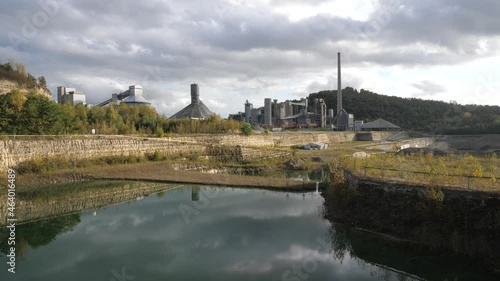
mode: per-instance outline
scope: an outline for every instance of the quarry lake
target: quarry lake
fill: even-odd
[[[327,220],[323,216],[324,200],[318,192],[302,193],[275,192],[263,190],[186,185],[123,203],[111,205],[101,208],[18,225],[16,240],[18,258],[15,275],[7,271],[5,228],[1,230],[0,280],[107,280],[113,281],[152,280],[342,280],[498,280],[498,276],[491,275],[479,267],[447,257],[432,257],[404,248],[394,246],[394,242],[376,235],[338,225]]]

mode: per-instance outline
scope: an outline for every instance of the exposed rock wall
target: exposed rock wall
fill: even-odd
[[[117,155],[141,155],[158,151],[164,155],[173,157],[195,155],[213,156],[206,147],[219,147],[223,146],[237,148],[239,157],[245,160],[251,160],[256,158],[282,156],[287,153],[282,151],[274,151],[267,148],[276,147],[286,147],[313,142],[337,143],[355,140],[355,132],[333,132],[287,133],[275,133],[267,135],[242,136],[238,135],[204,135],[162,138],[144,138],[120,136],[87,136],[71,137],[62,136],[54,139],[34,138],[30,140],[21,140],[9,139],[0,141],[0,170],[15,166],[19,163],[37,157],[67,157],[81,159]],[[387,133],[380,132],[375,132],[374,139],[387,137]]]
[[[354,175],[346,171],[344,175],[345,184],[334,184],[324,193],[327,216],[335,221],[346,223],[378,232],[395,236],[429,248],[433,250],[450,252],[477,260],[481,260],[493,268],[500,270],[500,194],[476,191],[395,183],[365,179]]]
[[[22,93],[26,94],[32,91],[33,91],[37,94],[45,96],[49,98],[50,99],[52,99],[52,93],[47,89],[39,87],[33,88],[35,89],[30,89],[23,87],[21,87],[15,82],[3,79],[0,79],[0,95],[6,94],[11,92],[14,89],[19,89]]]
[[[72,139],[48,140],[35,140],[31,141],[27,140],[17,141],[9,140],[0,142],[1,158],[1,166],[3,169],[14,166],[23,161],[29,160],[34,157],[65,157],[82,159],[116,155],[142,155],[145,153],[151,153],[159,151],[168,156],[186,156],[192,154],[202,154],[205,150],[205,146],[199,143],[177,142],[168,140],[142,139]]]

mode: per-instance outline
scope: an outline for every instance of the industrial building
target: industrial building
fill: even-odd
[[[143,95],[143,87],[138,85],[132,85],[134,86],[130,86],[128,92],[129,92],[129,96],[122,100],[122,102],[131,106],[146,105],[151,105],[151,103],[144,98]]]
[[[97,105],[98,106],[108,106],[112,104],[116,104],[117,105],[123,102],[131,106],[147,105],[151,105],[151,102],[147,101],[143,96],[143,87],[139,85],[131,85],[128,90],[120,93],[116,93],[112,94],[112,98],[109,99]]]
[[[337,114],[335,117],[333,109],[328,109],[324,100],[320,98],[313,99],[310,105],[307,97],[300,100],[287,101],[279,103],[277,99],[266,98],[264,101],[264,107],[254,108],[252,103],[246,101],[244,113],[246,122],[257,125],[261,125],[264,127],[273,128],[280,127],[284,129],[298,127],[318,127],[325,128],[329,127],[333,129],[342,130],[354,130],[354,116],[346,112],[342,106],[341,78],[340,67],[341,69],[340,58],[340,53],[338,53],[338,84],[337,107]]]
[[[77,92],[75,88],[63,87],[65,86],[61,86],[57,87],[57,102],[60,104],[67,104],[76,105],[80,103],[84,105],[86,104],[86,97],[84,93],[83,95],[83,92],[78,91]]]
[[[191,85],[191,104],[190,104],[175,114],[170,117],[171,118],[180,119],[184,118],[195,119],[205,119],[209,116],[215,114],[199,99],[199,86],[193,82]]]
[[[261,125],[265,127],[279,127],[283,128],[304,127],[321,127],[326,128],[329,120],[332,121],[334,117],[333,114],[333,110],[327,111],[326,104],[323,99],[314,99],[313,104],[309,105],[308,101],[305,97],[299,100],[281,102],[279,103],[277,99],[266,98],[264,101],[264,107],[254,108],[252,103],[246,101],[244,115],[245,113],[245,121],[248,123]]]
[[[337,115],[334,115],[334,109],[328,109],[324,100],[319,97],[310,101],[306,98],[299,100],[287,101],[279,103],[276,99],[266,98],[264,101],[264,107],[254,108],[252,103],[246,101],[245,106],[245,121],[252,124],[256,124],[271,128],[281,127],[283,129],[298,127],[318,127],[325,128],[329,127],[333,129],[345,131],[346,130],[355,130],[354,116],[348,113],[343,109],[342,102],[341,73],[341,60],[340,53],[338,53],[338,83],[337,106]],[[358,130],[362,130],[358,121]]]

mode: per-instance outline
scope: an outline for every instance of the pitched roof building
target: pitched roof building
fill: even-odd
[[[129,87],[129,96],[122,100],[122,102],[132,106],[139,105],[151,105],[151,102],[147,101],[142,95],[143,91],[143,87],[138,85],[133,85]]]
[[[187,106],[169,118],[183,119],[181,118],[198,119],[205,119],[209,116],[214,114],[199,98],[199,88],[197,84],[191,84],[191,104]]]
[[[362,125],[362,130],[369,131],[373,131],[392,130],[398,130],[401,128],[400,127],[381,118],[380,118],[376,120],[375,121],[366,123]]]
[[[96,106],[109,106],[112,104],[119,104],[122,102],[131,106],[148,105],[152,103],[145,99],[143,95],[143,87],[139,85],[129,85],[129,90],[119,93],[112,94],[112,98],[98,104]]]

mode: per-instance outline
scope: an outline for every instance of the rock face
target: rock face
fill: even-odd
[[[48,89],[40,87],[37,87],[33,89],[29,89],[23,86],[21,86],[17,83],[9,80],[1,79],[0,82],[0,95],[6,94],[10,92],[14,89],[17,89],[26,94],[33,91],[34,92],[39,95],[45,96],[49,98],[50,99],[52,99],[52,94]]]
[[[346,171],[344,175],[346,184],[338,184],[330,186],[323,195],[325,199],[326,216],[334,221],[352,225],[373,231],[394,236],[433,250],[461,255],[482,262],[493,269],[500,272],[500,193],[455,189],[379,181],[356,176]]]
[[[311,142],[337,143],[343,141],[352,141],[356,134],[352,132],[330,132],[328,133],[300,133],[294,134],[290,133],[246,136],[234,135],[209,135],[185,136],[159,139],[153,138],[142,138],[122,136],[77,136],[76,138],[68,136],[61,136],[31,137],[23,139],[9,138],[0,141],[0,171],[15,166],[21,162],[38,157],[49,158],[63,157],[81,159],[117,155],[144,155],[144,153],[153,153],[157,151],[167,156],[178,157],[201,156],[208,156],[219,162],[227,158],[235,161],[280,157],[290,153],[286,151],[266,149],[276,147],[284,147]]]
[[[355,158],[366,158],[371,156],[365,152],[356,152],[351,155]]]
[[[216,161],[232,161],[237,162],[258,159],[287,156],[289,152],[264,149],[261,147],[268,147],[273,145],[272,138],[263,138],[259,137],[251,138],[240,136],[212,136],[168,138],[163,139],[104,137],[97,136],[87,137],[81,137],[74,139],[62,139],[0,140],[0,170],[15,166],[21,162],[38,157],[49,158],[68,158],[81,159],[125,155],[141,155],[158,152],[165,156],[174,157],[207,156]]]

